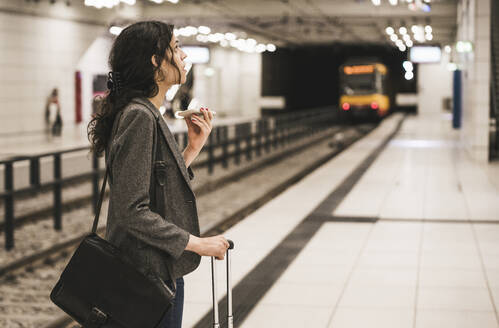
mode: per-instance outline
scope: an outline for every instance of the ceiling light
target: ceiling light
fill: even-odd
[[[406,49],[407,49],[405,45],[401,44],[403,45],[399,46],[399,50],[402,52],[406,51]]]
[[[236,35],[233,33],[227,32],[229,33],[225,33],[225,39],[231,41],[236,39]]]
[[[411,47],[413,46],[413,42],[414,41],[410,40],[406,42],[406,46],[410,48]]]
[[[100,9],[104,7],[107,8],[111,8],[119,4],[120,2],[120,0],[85,0],[84,4],[86,5],[84,6],[92,6],[98,9]]]
[[[266,45],[262,44],[258,44],[255,48],[256,52],[261,53],[265,51],[266,51],[267,48]]]
[[[450,45],[446,45],[444,48],[445,52],[447,53],[451,53],[452,49]]]
[[[426,34],[425,37],[425,39],[431,41],[433,39],[433,35],[431,34]]]
[[[246,40],[246,43],[248,46],[255,47],[257,44],[256,40],[255,40],[251,38],[250,38]]]
[[[197,41],[205,43],[208,42],[208,36],[200,34],[199,33],[196,37]]]
[[[186,32],[185,33],[189,35],[187,36],[196,35],[198,33],[198,29],[195,27],[191,26],[187,26],[186,28],[185,26],[185,30]]]
[[[394,30],[393,27],[390,26],[385,29],[387,30],[385,30],[388,35],[390,35],[394,34]]]
[[[407,34],[407,28],[405,27],[400,27],[399,29],[399,33],[403,35],[406,34]]]
[[[372,0],[373,5],[378,6],[381,4],[381,0]]]
[[[430,25],[426,25],[425,28],[425,32],[428,33],[432,33],[432,27]]]
[[[252,53],[256,51],[255,46],[255,45],[250,44],[245,41],[242,45],[242,46],[238,48],[240,50],[245,52]]]
[[[396,40],[395,45],[396,43],[396,46],[400,47],[404,45],[403,41],[399,39],[400,40]]]
[[[230,43],[231,46],[236,48],[241,49],[243,48],[245,44],[245,40],[243,39],[239,39],[235,40],[231,40]]]
[[[404,61],[403,64],[404,69],[407,71],[413,71],[413,66],[412,62],[408,61]]]
[[[211,30],[209,27],[205,26],[200,26],[199,25],[198,30],[199,33],[207,35],[208,34],[212,31]]]
[[[398,4],[398,0],[389,0],[389,3],[394,6]]]
[[[409,71],[407,72],[406,72],[404,77],[405,77],[406,80],[412,80],[414,76],[414,73]]]
[[[115,26],[111,26],[109,30],[110,33],[114,35],[119,35],[123,29],[122,27]]]
[[[224,34],[220,33],[216,32],[218,33],[215,33],[213,34],[216,41],[217,42],[219,42],[225,39],[225,38]]]
[[[412,39],[410,37],[408,34],[405,34],[403,37],[404,41],[406,41],[406,42]]]
[[[166,0],[169,1],[171,3],[177,4],[179,1],[180,0]]]
[[[267,44],[266,49],[267,47],[267,51],[272,52],[276,51],[276,46],[273,44]]]
[[[395,42],[396,41],[398,40],[398,36],[396,34],[392,34],[390,37],[391,40]]]

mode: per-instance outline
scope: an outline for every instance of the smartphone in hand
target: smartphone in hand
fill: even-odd
[[[193,115],[202,115],[202,111],[199,109],[190,109],[182,111],[177,111],[174,115],[178,118],[184,118],[189,117]],[[216,113],[215,111],[210,111],[215,117]]]

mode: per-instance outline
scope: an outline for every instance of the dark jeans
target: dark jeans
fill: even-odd
[[[183,278],[176,279],[177,287],[176,296],[172,306],[165,316],[163,318],[158,328],[181,328],[182,324],[182,320],[184,299],[184,282]],[[166,282],[171,288],[171,282]]]

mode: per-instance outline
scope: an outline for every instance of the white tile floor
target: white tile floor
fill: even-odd
[[[407,119],[399,134],[390,143],[340,206],[335,211],[334,215],[351,216],[365,216],[400,219],[487,220],[499,220],[499,181],[499,164],[485,165],[477,163],[470,159],[459,142],[459,132],[451,129],[451,123],[443,116],[441,121],[415,117]],[[362,202],[362,207],[357,205]]]
[[[426,327],[499,327],[496,314],[499,309],[499,292],[498,283],[499,269],[486,271],[478,252],[479,237],[470,241],[473,246],[463,252],[461,248],[448,248],[448,241],[455,233],[457,239],[465,243],[474,226],[470,223],[392,222],[374,223],[326,223],[261,301],[243,324],[244,328],[261,327],[301,327],[309,315],[317,315],[315,324],[309,327]],[[371,251],[367,246],[386,241],[392,242],[392,250]],[[419,249],[399,249],[395,247],[406,235],[408,243],[418,242]],[[351,252],[333,252],[334,245],[353,245]],[[291,322],[289,317],[299,303],[305,308],[300,311],[302,318],[295,313]],[[303,298],[296,299],[296,289],[306,291]],[[323,319],[325,305],[329,307],[328,320]],[[423,248],[428,242],[436,247],[429,251]],[[442,240],[437,242],[436,231],[441,232]],[[317,259],[316,265],[311,265],[313,259]]]
[[[378,216],[383,219],[375,223],[325,223],[318,231],[244,321],[242,328],[271,327],[355,328],[359,327],[474,328],[499,328],[499,224],[472,223],[476,220],[497,220],[499,216],[498,180],[493,175],[499,173],[495,166],[481,166],[468,159],[456,142],[457,135],[443,124],[410,117],[399,133],[336,210],[334,215],[359,216]],[[226,235],[237,242],[233,257],[233,281],[234,285],[262,259],[346,177],[390,132],[396,124],[396,117],[391,117],[368,136],[232,228]],[[211,307],[209,261],[203,260],[201,268],[186,277],[186,297],[183,327],[192,327]],[[432,221],[432,219],[451,220],[471,220],[460,222]],[[225,278],[221,268],[218,279],[222,283]],[[221,283],[219,298],[225,294]],[[297,289],[304,294],[297,298]],[[410,220],[383,220],[385,218]]]

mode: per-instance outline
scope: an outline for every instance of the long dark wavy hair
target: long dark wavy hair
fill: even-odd
[[[173,35],[173,25],[158,21],[145,21],[135,23],[125,28],[114,41],[109,57],[109,66],[113,74],[113,86],[105,97],[99,100],[98,110],[89,123],[87,127],[88,138],[91,144],[91,151],[98,156],[102,155],[108,144],[111,134],[114,121],[118,113],[126,107],[133,98],[140,97],[150,98],[156,96],[159,91],[155,78],[164,79],[160,65],[166,57],[168,49],[170,54],[169,62],[177,69],[179,84],[181,75],[180,70],[174,61],[174,50],[170,45]],[[152,63],[151,57],[154,56],[157,66]]]

